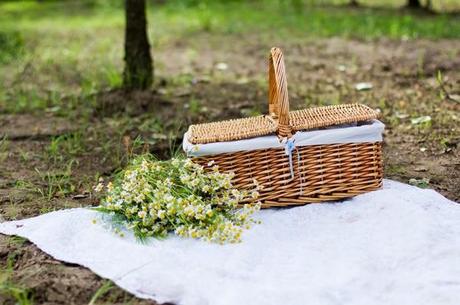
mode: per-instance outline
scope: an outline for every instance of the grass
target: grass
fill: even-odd
[[[361,9],[341,7],[308,5],[308,1],[277,1],[269,0],[253,2],[239,1],[179,1],[175,0],[162,5],[150,4],[148,13],[156,43],[160,43],[169,36],[186,35],[200,31],[215,32],[225,34],[232,33],[270,31],[275,36],[294,35],[320,37],[340,36],[362,38],[376,38],[384,36],[394,38],[406,37],[411,38],[425,37],[430,38],[450,38],[459,37],[458,17],[443,14],[439,15],[418,14],[405,10],[366,7]],[[62,30],[82,30],[87,35],[92,35],[86,31],[110,30],[123,28],[123,12],[120,3],[113,1],[98,5],[90,5],[86,2],[67,1],[66,3],[53,2],[49,3],[8,3],[1,5],[6,16],[1,23],[5,29],[14,30],[34,30],[38,25],[42,32],[62,34]],[[79,54],[73,50],[86,47],[78,40],[73,40],[63,52],[71,59]],[[112,40],[101,37],[100,44],[108,46]],[[384,4],[395,3],[389,0],[380,2]],[[11,34],[14,40],[17,41],[16,35]],[[56,27],[57,23],[64,27]]]
[[[9,299],[14,301],[16,305],[33,305],[33,299],[29,290],[16,283],[12,279],[13,272],[14,256],[9,256],[7,260],[7,265],[0,268],[0,300],[5,297],[5,301]]]
[[[70,96],[87,96],[104,88],[115,88],[121,85],[123,22],[123,9],[120,1],[101,1],[29,2],[0,3],[2,14],[0,21],[0,78],[2,85],[0,89],[0,108],[3,112],[50,111],[59,111],[60,101]],[[271,0],[257,2],[235,1],[224,2],[216,1],[168,1],[164,5],[154,4],[149,6],[150,31],[154,49],[173,39],[178,39],[203,32],[208,32],[218,35],[234,35],[251,32],[265,40],[280,41],[287,37],[309,38],[337,36],[360,39],[377,39],[383,37],[398,39],[432,38],[460,38],[460,24],[458,16],[442,14],[438,15],[422,14],[387,8],[369,8],[355,9],[342,7],[306,5],[311,1],[282,2]],[[398,1],[379,1],[383,5],[394,6]],[[66,105],[63,115],[69,112],[68,107],[78,107],[74,105]],[[91,100],[85,106],[92,107]],[[321,4],[326,2],[316,1]]]
[[[368,8],[359,10],[347,8],[325,7],[303,7],[299,9],[295,7],[270,3],[245,7],[239,2],[221,5],[205,5],[191,8],[175,9],[166,11],[174,17],[178,14],[186,15],[189,23],[187,27],[190,32],[199,31],[208,31],[226,33],[234,33],[245,32],[249,29],[267,33],[272,36],[281,38],[294,35],[298,36],[323,37],[340,36],[350,38],[369,39],[382,37],[399,38],[417,38],[421,37],[434,38],[449,38],[458,37],[459,34],[446,27],[452,26],[458,29],[454,18],[446,16],[436,16],[418,15],[405,11],[383,10]]]
[[[54,197],[58,196],[63,197],[72,193],[76,190],[76,187],[72,180],[72,170],[73,160],[67,164],[65,169],[60,171],[48,171],[43,173],[36,169],[38,176],[42,186],[36,188],[37,192],[45,199],[50,200]]]
[[[88,304],[89,305],[95,305],[98,299],[99,299],[110,291],[114,286],[112,282],[110,281],[105,281],[95,293]]]
[[[50,143],[47,149],[47,156],[55,162],[63,162],[63,156],[74,156],[79,154],[85,151],[85,145],[83,137],[84,137],[83,131],[80,130],[75,132],[58,136],[52,138]]]
[[[11,61],[17,57],[20,57],[24,51],[24,45],[22,36],[19,32],[15,31],[7,31],[9,32],[0,31],[0,64],[7,63]]]

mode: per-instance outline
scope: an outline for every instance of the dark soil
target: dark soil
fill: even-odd
[[[155,91],[127,92],[120,90],[98,93],[97,106],[89,118],[80,117],[64,118],[51,115],[5,115],[0,118],[0,135],[6,135],[9,140],[0,154],[0,213],[5,220],[25,218],[52,210],[80,206],[96,205],[98,200],[91,195],[91,188],[99,176],[108,177],[125,164],[131,154],[150,151],[164,158],[169,156],[180,146],[182,134],[190,123],[247,116],[265,112],[267,107],[266,84],[266,53],[274,42],[264,43],[254,37],[214,37],[205,34],[196,36],[187,46],[182,42],[172,42],[155,51],[156,63],[162,63],[157,70],[158,79]],[[431,41],[427,40],[407,41],[384,40],[368,42],[332,38],[312,41],[279,42],[279,46],[285,50],[291,103],[291,109],[350,102],[364,103],[381,110],[382,120],[386,125],[384,149],[386,178],[415,183],[422,181],[452,200],[460,202],[460,103],[455,98],[460,94],[460,41],[447,40]],[[29,289],[37,304],[87,304],[104,280],[84,268],[55,261],[28,242],[16,242],[16,238],[0,236],[0,262],[5,266],[8,257],[15,257],[13,281]],[[115,287],[99,301],[119,304],[148,304]],[[437,71],[443,71],[444,89],[453,99],[441,98],[441,88],[436,79]],[[412,124],[411,119],[427,115],[431,116],[431,122],[424,124]],[[370,82],[374,87],[367,91],[356,91],[355,83]],[[193,58],[184,56],[188,48],[198,50]],[[56,141],[61,143],[57,151],[49,148]],[[218,62],[225,62],[228,69],[216,68]],[[135,144],[138,136],[142,136],[143,144]],[[0,296],[0,303],[13,304]],[[61,142],[55,139],[64,135]],[[51,173],[47,179],[43,173]]]

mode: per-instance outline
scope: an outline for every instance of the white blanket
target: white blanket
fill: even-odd
[[[433,190],[426,190],[386,180],[383,189],[342,202],[263,211],[257,214],[263,223],[246,232],[242,243],[222,246],[194,240],[171,237],[163,241],[153,240],[147,244],[141,244],[129,235],[123,238],[112,233],[100,218],[97,212],[86,209],[75,209],[53,212],[30,219],[0,223],[0,233],[26,237],[47,253],[60,260],[85,266],[101,276],[112,280],[121,287],[140,297],[179,304],[274,305],[385,304],[458,305],[460,300],[460,205],[448,200]],[[94,218],[99,219],[95,225],[91,223]]]

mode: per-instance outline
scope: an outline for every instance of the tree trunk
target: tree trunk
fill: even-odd
[[[125,28],[125,58],[124,56],[125,66],[123,74],[123,87],[130,89],[146,89],[152,84],[153,78],[153,69],[152,58],[150,52],[150,47],[147,34],[146,9],[145,0],[125,0],[126,27]]]
[[[417,9],[422,8],[422,6],[420,2],[420,0],[408,0],[407,7],[409,8],[413,8]]]

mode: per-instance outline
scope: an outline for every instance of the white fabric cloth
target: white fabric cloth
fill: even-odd
[[[377,142],[382,141],[382,135],[384,128],[384,124],[377,120],[373,120],[372,123],[358,126],[350,126],[332,127],[325,129],[314,130],[301,132],[296,132],[292,138],[294,141],[295,146],[334,144],[355,143]],[[258,149],[279,148],[283,148],[285,143],[280,142],[276,135],[265,136],[242,140],[221,142],[204,144],[193,144],[188,141],[188,131],[183,138],[183,150],[190,156],[202,156],[241,151],[246,151]]]
[[[85,266],[101,276],[112,280],[121,287],[140,297],[189,305],[231,305],[240,304],[263,305],[348,304],[359,305],[378,304],[457,305],[460,299],[460,205],[448,200],[433,190],[424,190],[385,179],[383,190],[364,194],[343,202],[307,205],[302,207],[264,210],[257,214],[263,223],[244,233],[242,244],[217,245],[195,240],[177,238],[173,236],[163,241],[153,240],[147,244],[138,243],[132,236],[120,237],[111,232],[101,220],[92,225],[92,220],[100,216],[97,212],[82,208],[53,212],[33,218],[0,224],[0,232],[4,234],[19,235],[29,239],[45,252],[60,260]]]

